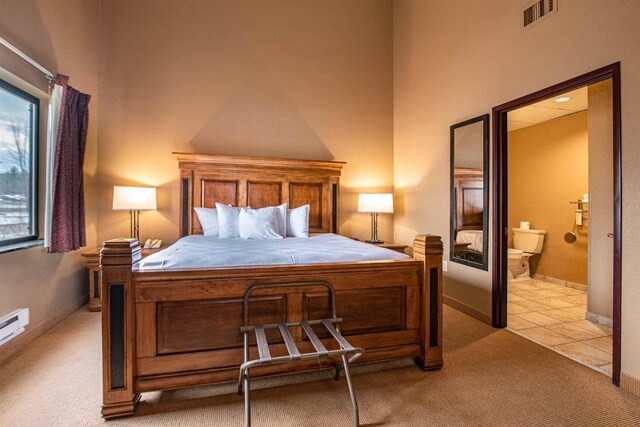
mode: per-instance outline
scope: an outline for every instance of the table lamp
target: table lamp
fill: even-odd
[[[141,187],[119,186],[114,186],[113,201],[113,210],[129,210],[130,216],[130,236],[139,241],[139,215],[141,210],[153,210],[157,209],[156,200],[156,187]]]
[[[358,212],[365,213],[370,213],[371,217],[371,239],[366,241],[370,243],[383,243],[383,241],[378,239],[377,230],[378,226],[377,221],[377,217],[379,213],[393,213],[393,193],[360,193],[359,196]]]

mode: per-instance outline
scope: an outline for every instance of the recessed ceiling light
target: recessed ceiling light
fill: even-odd
[[[567,102],[568,101],[572,99],[571,97],[560,97],[556,99],[555,98],[554,102],[559,103]]]

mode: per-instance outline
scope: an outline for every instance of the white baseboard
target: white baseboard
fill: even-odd
[[[611,327],[613,326],[613,322],[612,319],[594,313],[588,312],[586,312],[586,317],[585,315],[586,320],[606,326]]]
[[[443,303],[464,313],[480,321],[489,325],[492,325],[492,321],[491,316],[478,310],[450,297],[443,295]]]
[[[538,274],[535,274],[531,277],[534,279],[552,283],[563,286],[587,292],[588,288],[586,284],[583,284],[564,280]]]
[[[0,347],[0,364],[1,364],[21,351],[36,339],[48,331],[60,322],[77,310],[88,303],[89,294],[87,294],[71,304],[54,316],[29,329],[12,340]]]

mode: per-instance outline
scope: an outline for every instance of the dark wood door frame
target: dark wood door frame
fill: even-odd
[[[492,192],[493,230],[492,247],[493,251],[492,272],[493,291],[492,296],[492,322],[494,327],[505,327],[507,323],[507,297],[508,201],[508,140],[507,117],[508,112],[569,91],[608,79],[612,79],[613,103],[613,140],[614,162],[613,166],[614,198],[614,223],[613,296],[613,349],[612,380],[615,385],[620,385],[621,354],[621,268],[622,246],[622,222],[621,103],[620,63],[618,62],[495,107],[492,112],[493,132],[492,140],[493,156],[492,168],[493,178]]]

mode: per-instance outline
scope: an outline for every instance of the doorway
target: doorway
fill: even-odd
[[[493,223],[495,232],[492,240],[494,253],[493,262],[493,293],[492,322],[495,327],[507,327],[507,311],[509,268],[508,251],[510,234],[509,211],[509,184],[508,113],[581,88],[611,79],[612,119],[612,136],[613,145],[610,149],[613,153],[613,193],[611,197],[613,201],[613,243],[612,280],[613,284],[612,321],[613,348],[611,374],[613,383],[619,386],[620,376],[621,287],[621,194],[620,119],[620,64],[616,63],[509,102],[493,109],[493,191],[492,204],[495,213]]]

